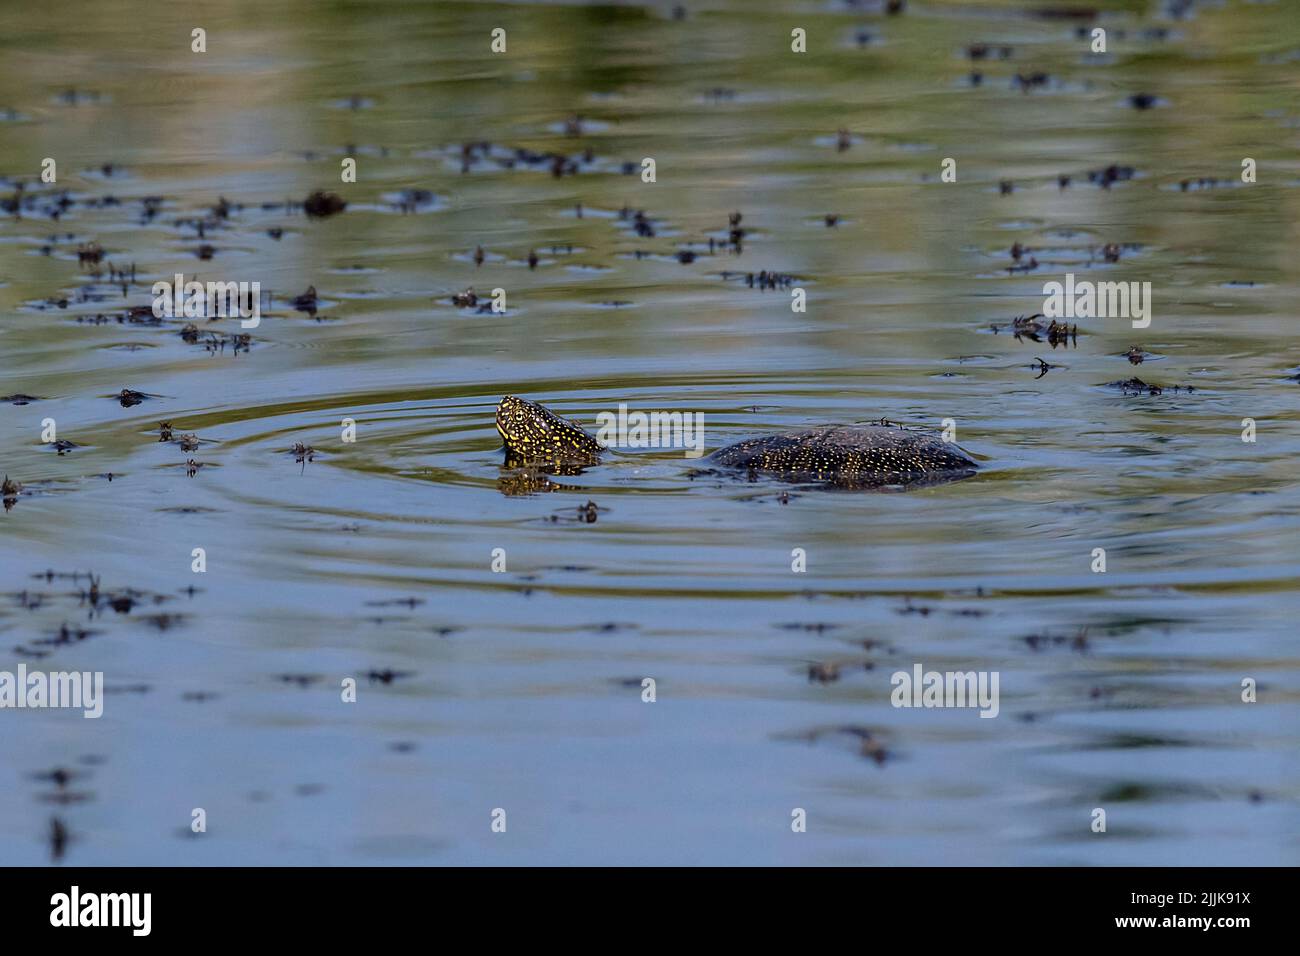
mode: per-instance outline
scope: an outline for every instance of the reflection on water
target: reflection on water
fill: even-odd
[[[0,525],[0,668],[104,671],[105,715],[7,710],[0,714],[0,858],[11,863],[447,863],[650,862],[1235,864],[1296,862],[1297,530],[1294,327],[1299,43],[1288,4],[1163,6],[1093,19],[1033,15],[1017,4],[930,3],[887,16],[877,4],[718,3],[702,9],[534,5],[401,4],[361,18],[350,5],[215,3],[204,14],[208,53],[191,53],[189,15],[121,1],[0,11],[0,349],[0,470],[9,475]],[[703,473],[677,449],[626,450],[569,475],[506,467],[492,415],[503,394],[525,395],[587,425],[617,407],[703,413],[709,449],[763,433],[883,418],[938,432],[948,418],[983,469],[972,480],[900,494],[848,494]],[[1043,317],[1043,284],[1065,275],[1153,283],[1152,323]],[[149,286],[176,275],[262,283],[262,323],[152,316]],[[924,669],[1000,673],[1001,713],[891,707],[892,673]],[[308,217],[303,201],[320,189],[343,197],[343,211]],[[809,32],[809,54],[788,53],[792,17]],[[1088,52],[1093,25],[1109,29],[1108,53]],[[488,52],[495,26],[508,29],[508,53]],[[493,808],[508,810],[508,835],[490,833]],[[57,184],[39,181],[42,157],[57,160]],[[794,807],[808,811],[808,833],[789,832]],[[1241,183],[1242,158],[1257,160],[1258,184]],[[1105,836],[1089,831],[1094,807],[1109,815]],[[357,680],[357,703],[340,702],[342,678]],[[1241,703],[1243,679],[1257,681],[1259,703]]]

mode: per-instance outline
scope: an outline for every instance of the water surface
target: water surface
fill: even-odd
[[[0,197],[28,196],[0,222],[0,393],[41,399],[0,406],[0,469],[25,485],[0,525],[0,668],[103,670],[110,692],[100,721],[72,712],[0,712],[0,863],[50,862],[52,818],[71,835],[62,859],[81,864],[743,863],[1294,864],[1297,858],[1298,545],[1296,271],[1300,42],[1293,4],[1100,4],[1100,19],[1035,15],[1038,4],[929,2],[888,17],[874,4],[686,3],[683,20],[661,5],[209,3],[201,20],[173,5],[55,2],[0,13]],[[695,474],[679,449],[635,450],[547,484],[504,470],[492,410],[503,393],[526,395],[588,425],[623,402],[635,409],[703,412],[709,447],[782,429],[884,418],[938,431],[946,418],[985,468],[976,479],[910,493],[847,494]],[[1087,318],[1064,344],[1013,335],[1012,319],[1042,310],[1042,283],[1064,276],[1153,283],[1152,326]],[[129,322],[126,311],[175,274],[260,283],[271,298],[246,351],[219,342],[238,322]],[[892,708],[890,674],[924,667],[1000,673],[1001,714]],[[340,192],[349,208],[319,221],[283,206],[321,188]],[[764,269],[796,277],[808,311],[743,279]],[[506,289],[505,314],[456,307],[452,294]],[[159,439],[159,420],[206,440],[192,453]],[[44,418],[79,446],[62,455],[40,442]],[[1078,29],[1107,27],[1110,52],[1092,56]],[[1159,396],[1103,387],[1134,376],[1167,388]],[[311,285],[321,298],[314,316],[288,302]],[[126,408],[112,396],[126,387],[156,396]],[[808,30],[810,53],[789,53],[792,27]],[[57,185],[37,181],[45,156],[57,159]],[[76,254],[89,241],[105,250],[97,269]],[[508,53],[489,53],[492,28],[508,30]],[[342,678],[358,679],[358,703],[340,702]],[[1240,182],[1242,157],[1258,161],[1258,183]],[[137,267],[124,294],[107,268]],[[189,51],[194,26],[207,29],[208,53]],[[357,159],[358,182],[340,183],[342,158]],[[809,680],[817,664],[839,666],[837,681]],[[206,809],[208,833],[189,833],[194,807]],[[1257,680],[1259,703],[1241,703],[1242,679]],[[1089,831],[1094,807],[1108,811],[1108,833]],[[808,833],[791,833],[792,809],[808,811]],[[957,183],[939,181],[943,158],[957,159]]]

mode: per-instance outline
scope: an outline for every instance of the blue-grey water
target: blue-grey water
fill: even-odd
[[[1300,34],[1295,3],[1095,3],[1096,17],[1042,3],[816,3],[555,4],[266,2],[184,5],[56,0],[0,12],[0,387],[0,470],[22,485],[0,517],[0,669],[103,671],[107,691],[100,720],[69,710],[0,710],[0,864],[1294,864],[1299,856],[1300,732],[1297,256],[1300,161]],[[905,493],[843,493],[705,474],[678,449],[626,450],[575,476],[504,472],[492,411],[507,392],[540,401],[587,426],[617,407],[704,413],[707,447],[809,424],[887,419],[955,436],[985,466],[974,479]],[[1015,333],[1014,318],[1043,311],[1043,283],[1064,278],[1152,283],[1152,324],[1082,317],[1066,341]],[[178,271],[188,278],[261,282],[266,307],[244,351],[237,319],[153,321],[127,312]],[[891,707],[892,673],[924,669],[999,673],[1000,713]],[[295,205],[316,189],[339,193],[347,210],[315,220]],[[792,276],[808,307],[744,279],[763,270]],[[504,314],[453,304],[465,289],[507,291]],[[204,440],[194,452],[160,440],[159,421]],[[41,439],[47,418],[73,447],[62,454]],[[313,316],[289,302],[312,285],[320,298]],[[1105,386],[1137,376],[1161,394]],[[1089,52],[1095,26],[1109,31],[1106,54]],[[808,53],[790,52],[793,28],[807,30]],[[124,387],[154,396],[123,408]]]

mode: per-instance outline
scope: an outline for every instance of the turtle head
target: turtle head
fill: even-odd
[[[589,460],[599,456],[602,447],[579,426],[563,419],[540,404],[508,395],[501,399],[496,410],[495,425],[502,438],[509,456],[526,461],[548,461]]]

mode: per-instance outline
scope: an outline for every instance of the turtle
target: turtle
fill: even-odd
[[[764,476],[790,483],[847,489],[926,486],[971,477],[981,468],[978,462],[955,444],[929,434],[883,421],[875,424],[833,425],[746,439],[715,451],[703,461],[723,472],[744,475],[752,479]],[[598,464],[607,448],[578,424],[564,419],[540,404],[508,394],[496,406],[495,424],[505,446],[507,467],[530,467],[547,473],[574,474],[585,467]]]

